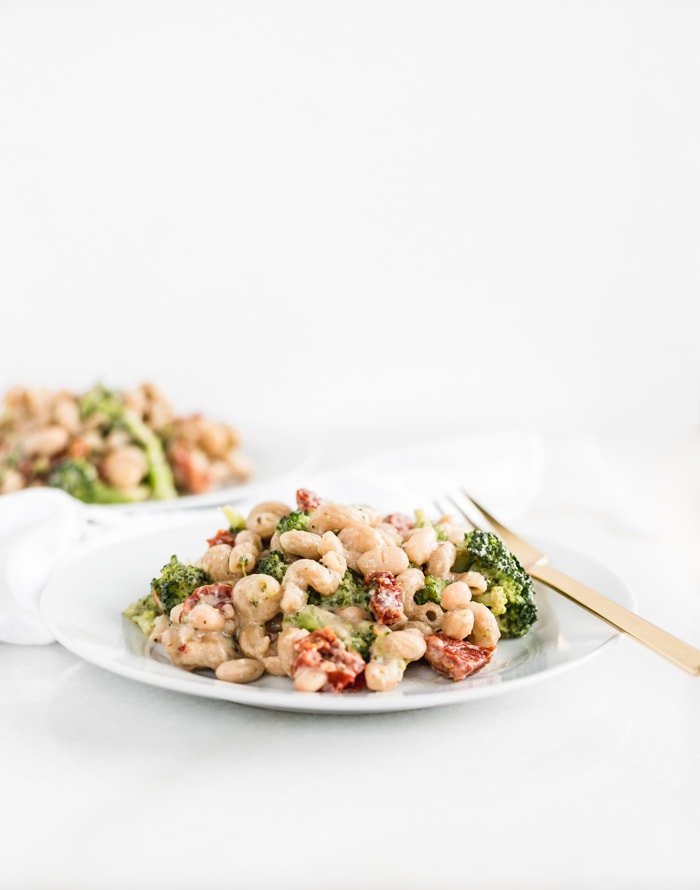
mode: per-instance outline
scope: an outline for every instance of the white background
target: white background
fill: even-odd
[[[562,473],[530,517],[552,533],[594,542],[613,565],[619,541],[648,548],[648,556],[617,560],[645,615],[697,641],[699,569],[694,556],[700,526],[698,452],[700,293],[700,6],[694,3],[314,2],[0,2],[0,386],[26,381],[73,386],[154,378],[185,408],[204,408],[251,425],[260,417],[284,430],[304,428],[330,449],[327,461],[441,431],[515,426],[597,437],[615,478],[634,492],[647,536],[614,538],[590,507],[572,509],[577,466],[561,456]],[[316,886],[319,877],[338,886],[427,886],[439,872],[457,887],[697,887],[697,684],[625,641],[591,667],[519,696],[450,710],[361,721],[268,715],[162,694],[104,674],[58,649],[0,648],[1,745],[5,774],[0,876],[10,889],[70,887]],[[671,585],[658,547],[674,543],[685,583]],[[315,810],[320,779],[331,787],[329,809]],[[349,830],[335,801],[352,801]],[[167,821],[175,826],[165,842],[152,832]],[[449,801],[444,825],[434,801]]]
[[[528,419],[549,427],[686,428],[697,423],[700,374],[696,342],[700,325],[700,104],[700,7],[695,3],[311,2],[1,2],[0,7],[0,282],[6,325],[1,361],[2,381],[51,380],[71,384],[156,377],[187,406],[210,404],[246,419],[262,412],[292,424],[317,428],[500,424]]]

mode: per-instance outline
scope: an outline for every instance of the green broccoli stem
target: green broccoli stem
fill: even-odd
[[[160,439],[137,415],[124,406],[122,397],[118,394],[98,385],[80,398],[81,417],[86,418],[95,413],[103,414],[110,422],[125,429],[136,442],[144,449],[148,468],[147,474],[152,496],[156,499],[171,499],[177,497],[172,471],[167,459]]]
[[[161,442],[157,435],[150,429],[130,410],[124,409],[121,415],[122,424],[134,439],[141,444],[144,449],[148,466],[148,481],[154,498],[163,500],[177,497],[172,471],[167,459]]]
[[[145,487],[125,492],[108,485],[99,479],[96,468],[84,458],[75,458],[63,461],[54,468],[47,480],[50,486],[61,489],[76,498],[88,504],[108,504],[129,503],[147,496],[148,492]]]

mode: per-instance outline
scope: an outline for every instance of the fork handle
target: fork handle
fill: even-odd
[[[571,600],[607,622],[618,630],[627,634],[696,677],[700,675],[700,650],[694,647],[635,614],[614,601],[595,591],[562,572],[547,565],[529,567],[528,571],[531,576],[551,587]]]

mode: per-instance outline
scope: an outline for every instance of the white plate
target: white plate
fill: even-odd
[[[302,479],[312,471],[317,462],[317,452],[305,438],[285,431],[284,437],[279,436],[281,431],[256,425],[253,431],[243,431],[243,449],[254,465],[256,471],[248,483],[220,487],[199,495],[186,495],[168,500],[151,500],[137,503],[106,505],[90,505],[86,507],[89,515],[99,521],[119,513],[169,511],[205,507],[227,503],[237,503],[252,496],[260,488],[271,486],[280,487],[286,479]]]
[[[115,673],[148,684],[185,693],[265,708],[321,713],[373,713],[406,710],[452,704],[503,693],[552,675],[586,660],[617,636],[611,628],[555,593],[537,587],[539,620],[528,635],[521,639],[500,641],[492,663],[479,673],[458,683],[441,678],[425,665],[411,665],[401,686],[391,693],[358,692],[341,695],[295,693],[288,679],[266,676],[251,685],[235,685],[216,680],[210,675],[189,673],[144,655],[145,636],[120,614],[125,606],[146,593],[149,581],[174,552],[184,560],[198,557],[217,523],[216,515],[210,514],[184,524],[96,546],[57,570],[42,597],[41,609],[44,620],[60,643],[86,660]],[[553,563],[631,609],[634,605],[631,594],[617,577],[594,560],[559,545],[549,545]]]

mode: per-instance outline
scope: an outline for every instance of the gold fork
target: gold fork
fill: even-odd
[[[521,563],[531,577],[560,593],[622,632],[630,636],[671,661],[694,676],[700,676],[700,650],[692,646],[562,572],[547,565],[548,557],[507,528],[473,498],[463,488],[460,493],[467,503],[467,510],[452,496],[445,497],[474,528],[497,534]],[[435,507],[443,514],[449,512],[436,500]]]

